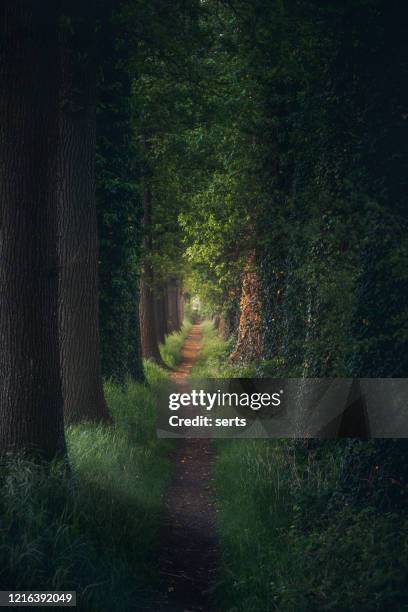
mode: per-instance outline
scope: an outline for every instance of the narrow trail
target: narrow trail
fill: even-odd
[[[160,548],[160,571],[164,596],[158,609],[174,612],[191,612],[202,611],[211,612],[209,600],[215,579],[215,574],[218,563],[218,553],[215,520],[215,512],[212,476],[213,451],[207,439],[183,439],[177,441],[177,446],[172,457],[174,464],[172,481],[166,495],[165,504],[165,515]],[[183,346],[181,363],[172,376],[181,392],[201,347],[201,326],[194,324]]]

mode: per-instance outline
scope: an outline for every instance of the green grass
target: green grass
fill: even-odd
[[[350,495],[350,481],[345,489],[349,492],[344,497],[344,474],[351,474],[344,441],[309,442],[289,440],[254,440],[217,440],[215,466],[217,522],[221,553],[221,564],[215,596],[215,608],[221,612],[324,612],[363,612],[408,611],[408,605],[408,519],[399,502],[385,511],[376,500],[378,494],[368,488],[367,498],[360,497],[358,476]],[[234,344],[221,338],[210,322],[205,322],[203,348],[192,374],[198,378],[278,376],[279,365],[272,361],[244,366],[238,366],[227,361]],[[375,486],[386,493],[387,489],[380,476]],[[362,452],[361,460],[371,452],[368,446]]]
[[[216,482],[217,527],[220,541],[221,563],[213,607],[221,612],[343,612],[408,611],[408,553],[407,520],[401,501],[388,511],[381,510],[374,498],[362,498],[358,486],[353,497],[342,497],[340,483],[346,467],[343,441],[328,441],[320,443],[284,440],[225,440],[216,442],[215,478]],[[154,608],[158,584],[157,552],[159,531],[163,515],[163,493],[171,475],[168,455],[173,442],[155,438],[156,394],[168,375],[152,362],[144,363],[148,384],[130,383],[126,389],[107,383],[105,393],[115,424],[109,427],[85,424],[67,429],[70,470],[57,461],[47,468],[17,456],[0,464],[0,590],[77,590],[80,610],[87,612],[118,612]],[[204,347],[195,370],[203,376],[243,375],[242,370],[226,362],[231,344],[219,338],[210,322],[203,323]]]
[[[181,330],[168,335],[164,344],[160,345],[160,352],[164,363],[170,368],[174,368],[181,362],[181,353],[183,344],[193,324],[189,320],[185,319],[182,326]]]
[[[148,600],[157,583],[156,553],[162,510],[162,495],[169,478],[170,468],[168,458],[169,442],[156,439],[155,424],[155,389],[165,377],[164,372],[151,364],[146,364],[146,374],[151,385],[130,383],[126,391],[110,383],[106,387],[106,396],[115,424],[110,427],[85,424],[67,429],[67,437],[70,472],[58,461],[46,468],[19,457],[3,462],[0,469],[0,589],[28,590],[32,589],[77,590],[79,609],[89,612],[119,611],[138,609]]]
[[[343,456],[340,442],[330,442],[320,451],[305,450],[301,442],[254,440],[234,440],[217,442],[216,479],[218,528],[222,553],[222,567],[216,596],[219,610],[223,612],[265,612],[277,610],[288,612],[309,611],[408,611],[408,597],[405,586],[408,578],[408,521],[405,514],[382,512],[369,504],[363,507],[339,504],[331,506],[330,501],[338,485]]]
[[[191,373],[191,377],[203,379],[212,378],[254,377],[256,374],[256,365],[248,365],[236,364],[229,361],[229,355],[233,348],[233,340],[224,340],[218,333],[211,320],[202,322],[202,330],[203,336],[202,343],[202,347]]]
[[[300,370],[293,371],[288,374],[288,367],[282,359],[277,358],[248,363],[234,363],[230,361],[229,357],[234,348],[235,342],[235,338],[231,337],[227,340],[221,337],[211,320],[207,320],[202,323],[203,337],[203,346],[196,363],[192,371],[192,376],[196,378],[229,378],[240,377],[244,378],[283,377],[301,377],[303,372]]]

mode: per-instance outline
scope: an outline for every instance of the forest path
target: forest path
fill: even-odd
[[[208,439],[177,439],[177,445],[172,457],[174,464],[172,481],[165,497],[165,515],[160,550],[160,571],[164,594],[159,609],[175,612],[211,611],[209,600],[215,578],[218,561],[218,554],[212,474],[213,452]],[[172,376],[178,387],[178,392],[184,392],[186,385],[186,380],[201,348],[201,325],[193,325],[183,346],[181,363]]]

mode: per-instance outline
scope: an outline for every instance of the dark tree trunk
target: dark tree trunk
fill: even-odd
[[[214,328],[218,330],[219,332],[221,322],[221,318],[218,314],[214,316],[213,321]]]
[[[169,335],[172,331],[170,323],[169,302],[169,288],[168,281],[163,282],[163,309],[164,319],[165,335]]]
[[[152,195],[150,186],[146,185],[144,193],[144,215],[143,219],[144,235],[144,252],[143,269],[140,284],[140,302],[139,306],[140,326],[141,348],[143,359],[150,359],[160,365],[164,365],[161,358],[156,330],[154,283],[154,273],[149,258],[152,248]]]
[[[145,265],[143,274],[140,285],[140,329],[142,353],[143,359],[150,359],[156,362],[157,364],[162,365],[162,361],[159,350],[156,332],[155,311],[155,301],[153,288],[149,281],[151,280],[151,267]]]
[[[184,317],[184,301],[182,289],[180,281],[177,284],[177,296],[178,318],[178,329],[181,329],[183,323]]]
[[[166,322],[165,303],[164,286],[160,285],[159,287],[156,287],[155,304],[155,315],[156,333],[157,339],[159,343],[165,343],[165,337],[167,333]]]
[[[65,453],[59,356],[57,307],[58,273],[55,188],[50,188],[55,180],[58,69],[57,62],[57,2],[44,0],[40,3],[29,3],[18,0],[3,0],[0,10],[0,75],[2,91],[0,99],[0,203],[1,207],[0,274],[0,330],[1,340],[0,363],[0,452],[21,449],[37,450],[46,459]]]
[[[135,296],[135,305],[132,320],[128,322],[130,328],[128,333],[129,341],[129,348],[127,356],[127,370],[130,376],[133,381],[141,381],[145,380],[141,351],[140,327],[139,312],[139,300],[140,302],[139,289]]]
[[[175,279],[170,279],[167,283],[167,324],[169,333],[179,330],[178,317],[178,302],[177,295],[178,291],[177,282]]]
[[[86,10],[78,7],[78,13],[70,15],[70,31],[62,32],[62,47],[61,54],[62,80],[59,129],[60,145],[58,168],[61,184],[59,194],[59,255],[61,268],[59,310],[64,406],[65,421],[72,423],[88,420],[97,421],[110,421],[103,391],[100,362],[100,353],[97,274],[98,264],[97,225],[95,193],[95,109],[96,69],[92,44],[95,26],[93,16],[86,14]],[[85,14],[78,14],[83,9]]]

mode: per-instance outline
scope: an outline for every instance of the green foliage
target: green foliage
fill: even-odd
[[[148,384],[153,391],[155,391],[156,387],[160,386],[168,380],[168,373],[162,368],[152,361],[150,360],[144,360],[143,365],[145,377]]]
[[[349,439],[344,444],[343,466],[339,478],[338,489],[332,501],[333,506],[340,504],[345,504],[363,507],[372,506],[378,507],[385,511],[400,511],[406,508],[408,493],[408,445],[406,439],[391,440],[387,439],[375,439],[371,440]]]
[[[369,225],[366,238],[361,272],[358,279],[358,291],[353,313],[353,333],[355,342],[349,354],[349,368],[354,376],[365,377],[405,377],[408,371],[406,352],[407,341],[408,287],[407,267],[408,261],[408,246],[405,240],[407,233],[407,219],[401,216],[373,209],[368,220]],[[381,243],[381,250],[377,247]]]
[[[124,45],[123,36],[123,3],[119,3],[110,19],[104,21],[99,33],[100,55],[100,76],[98,86],[97,113],[97,161],[96,166],[100,261],[99,270],[100,305],[100,322],[102,357],[102,372],[105,379],[121,384],[129,377],[135,380],[141,380],[143,375],[141,358],[139,352],[139,336],[137,306],[141,236],[140,226],[142,210],[140,187],[141,164],[140,153],[134,139],[132,123],[133,108],[130,67],[131,47]]]
[[[188,266],[183,259],[182,235],[178,218],[185,201],[185,180],[190,181],[192,177],[185,176],[186,164],[184,141],[184,131],[194,123],[200,105],[195,87],[199,78],[196,73],[197,55],[202,45],[202,34],[199,22],[200,2],[193,0],[189,2],[163,2],[153,3],[148,7],[132,3],[130,7],[130,21],[138,33],[137,48],[132,65],[133,72],[132,95],[134,110],[132,123],[135,140],[141,152],[142,164],[142,187],[150,191],[152,202],[151,218],[144,221],[145,247],[142,259],[152,267],[154,281],[158,286],[170,277],[180,281]]]
[[[179,166],[182,206],[179,216],[188,267],[188,283],[214,314],[226,314],[239,302],[241,273],[249,253],[254,252],[263,289],[263,358],[277,365],[276,375],[291,376],[403,376],[408,366],[393,349],[397,342],[400,354],[408,355],[404,320],[407,308],[405,178],[407,171],[406,141],[401,137],[406,119],[402,83],[407,74],[402,24],[407,16],[406,7],[377,0],[360,0],[328,7],[312,1],[291,3],[289,7],[280,2],[250,3],[238,0],[232,4],[207,2],[201,17],[202,29],[210,33],[210,39],[196,65],[206,89],[200,104],[207,116],[180,133],[179,144],[184,155]]]
[[[407,258],[405,197],[406,141],[402,136],[406,118],[402,93],[408,69],[404,57],[404,24],[407,8],[379,0],[356,0],[331,7],[308,0],[283,3],[210,2],[154,3],[147,8],[139,2],[124,3],[115,11],[105,35],[98,109],[99,133],[98,180],[101,251],[101,318],[104,376],[117,381],[139,376],[138,333],[134,318],[140,256],[141,192],[148,183],[154,205],[150,225],[144,229],[150,240],[143,258],[151,264],[158,287],[170,274],[201,299],[209,314],[222,314],[236,332],[241,276],[249,255],[253,254],[262,286],[263,356],[283,376],[403,375],[408,365],[395,354],[408,355],[404,318],[407,310],[406,263]]]
[[[375,503],[361,507],[348,504],[328,509],[328,503],[336,492],[339,475],[343,468],[343,443],[330,442],[307,452],[303,444],[280,441],[219,441],[216,474],[218,493],[218,523],[223,553],[223,572],[218,589],[219,609],[243,611],[276,610],[348,610],[405,610],[408,603],[405,586],[408,575],[407,552],[407,519],[394,511],[383,512]]]
[[[186,320],[185,320],[180,331],[178,332],[174,332],[166,337],[164,345],[160,345],[160,353],[164,363],[170,368],[175,368],[180,363],[182,356],[182,347],[187,336],[193,324]]]
[[[228,358],[233,346],[233,339],[225,340],[221,338],[214,326],[213,321],[204,321],[202,324],[202,346],[191,372],[191,376],[198,379],[215,378],[250,377],[257,375],[255,365],[244,366],[239,364],[233,364]]]
[[[0,550],[1,564],[0,584],[3,589],[77,590],[78,608],[87,612],[119,611],[144,606],[156,584],[157,574],[155,554],[162,507],[162,495],[169,478],[168,445],[156,439],[154,391],[145,385],[130,383],[126,391],[112,384],[106,385],[106,395],[114,420],[112,427],[85,424],[67,429],[70,469],[57,462],[48,467],[32,463],[21,457],[3,461],[0,472]]]
[[[260,44],[270,36],[274,43],[263,55],[251,55],[249,45],[243,47],[251,62],[251,70],[262,70],[266,76],[262,83],[263,111],[259,126],[263,133],[264,151],[260,154],[271,161],[278,173],[271,173],[271,164],[265,164],[257,179],[265,185],[265,202],[258,220],[261,235],[259,257],[264,286],[265,354],[266,359],[279,358],[283,374],[299,376],[403,376],[408,367],[404,360],[395,358],[395,344],[399,329],[402,354],[406,352],[403,318],[407,308],[406,275],[403,271],[406,247],[399,234],[406,226],[406,214],[402,213],[406,167],[405,146],[395,131],[403,126],[401,91],[398,84],[408,68],[402,56],[403,37],[399,22],[406,17],[406,9],[378,1],[368,3],[357,1],[335,7],[318,6],[314,3],[295,3],[290,14],[271,3],[270,11],[280,13],[268,26],[266,14],[261,29]],[[388,68],[377,79],[378,64]]]

